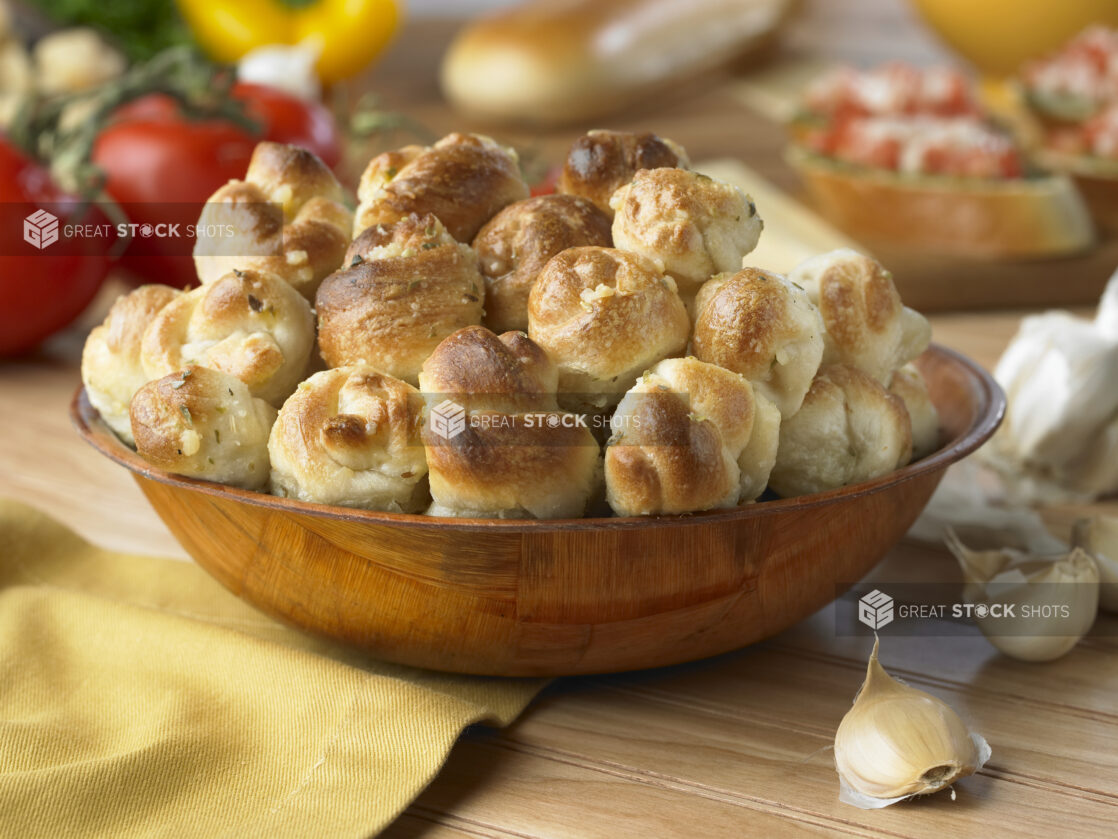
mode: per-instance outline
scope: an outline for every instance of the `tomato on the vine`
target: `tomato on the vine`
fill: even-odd
[[[39,248],[26,241],[25,218],[38,211],[45,211],[61,225],[79,221],[86,223],[104,222],[103,216],[58,188],[47,171],[0,137],[0,250],[0,356],[13,356],[32,349],[43,340],[68,325],[83,311],[100,287],[108,272],[109,262],[105,241],[92,238],[61,241]],[[44,217],[41,223],[48,225],[52,223]]]
[[[191,120],[185,117],[173,99],[160,93],[143,97],[117,110],[111,123],[100,132],[93,148],[93,160],[106,174],[105,190],[121,207],[130,222],[139,225],[177,225],[180,233],[198,221],[204,202],[229,180],[243,177],[257,141],[268,140],[301,146],[317,154],[330,167],[341,159],[341,136],[331,113],[320,103],[306,101],[280,90],[256,84],[237,83],[231,95],[244,103],[247,115],[261,125],[259,135],[224,119]],[[146,240],[141,250],[130,248],[124,252],[119,264],[138,280],[184,287],[197,282],[191,251],[191,237]]]

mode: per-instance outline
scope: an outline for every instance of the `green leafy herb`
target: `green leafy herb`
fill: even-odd
[[[133,61],[144,61],[169,46],[191,43],[190,33],[177,11],[174,3],[143,0],[37,0],[32,5],[59,25],[87,25],[99,29]]]

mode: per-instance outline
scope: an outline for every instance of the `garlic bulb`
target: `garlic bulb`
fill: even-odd
[[[1093,322],[1057,310],[1023,319],[1020,329],[996,366],[995,377],[1006,393],[1009,407],[1002,427],[983,453],[992,466],[1016,478],[1011,483],[1032,499],[1055,498],[1086,499],[1118,491],[1118,387],[1113,386],[1118,379],[1118,271],[1110,280]]]
[[[1058,556],[1037,556],[1010,548],[976,551],[964,545],[950,527],[946,536],[947,546],[960,562],[966,583],[964,599],[975,606],[974,620],[988,640],[1004,654],[1023,661],[1051,661],[1069,652],[1094,623],[1099,605],[1099,569],[1093,557],[1079,547]]]
[[[835,740],[835,759],[841,785],[840,800],[863,809],[881,808],[912,796],[933,793],[980,769],[990,757],[990,747],[980,735],[970,732],[958,715],[949,705],[936,697],[895,680],[883,669],[878,659],[879,642],[876,638],[864,682],[851,708],[840,723]]]
[[[279,89],[306,100],[317,100],[321,98],[321,85],[314,69],[322,51],[320,44],[308,40],[293,46],[277,44],[256,47],[245,54],[239,61],[237,67],[237,76],[240,81],[262,84]]]
[[[1073,533],[1073,543],[1082,547],[1092,555],[1098,566],[1100,582],[1099,608],[1112,612],[1118,612],[1118,517],[1100,515],[1089,519],[1082,519],[1076,522]]]

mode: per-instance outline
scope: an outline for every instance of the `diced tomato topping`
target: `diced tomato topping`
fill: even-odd
[[[980,113],[981,109],[965,77],[955,69],[940,67],[923,70],[898,62],[891,62],[873,70],[861,71],[846,67],[829,72],[810,85],[805,95],[804,106],[813,114],[840,121],[853,117],[926,114],[949,116]]]

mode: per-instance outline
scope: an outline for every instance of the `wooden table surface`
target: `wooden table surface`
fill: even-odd
[[[472,730],[459,742],[442,774],[386,834],[393,837],[707,837],[831,835],[882,836],[1113,836],[1118,827],[1118,619],[1101,618],[1103,634],[1087,639],[1062,660],[1031,666],[1002,657],[981,637],[884,637],[882,659],[889,671],[948,700],[992,744],[993,758],[981,773],[958,784],[956,801],[944,794],[869,813],[841,804],[830,749],[836,727],[861,682],[869,646],[866,638],[837,637],[829,608],[775,639],[739,652],[694,664],[627,675],[560,680],[550,687],[508,731]],[[33,358],[0,365],[0,493],[41,507],[99,544],[130,551],[178,557],[184,556],[125,472],[82,445],[68,425],[67,405],[74,388],[83,333],[81,326],[57,337]],[[616,120],[617,126],[648,126],[685,144],[695,159],[738,156],[781,186],[793,183],[779,156],[780,133],[716,89],[674,99],[658,109]],[[793,47],[867,60],[899,55],[921,59],[936,57],[939,49],[892,0],[820,0],[790,34]],[[475,127],[453,117],[437,99],[433,60],[449,32],[443,24],[415,25],[371,79],[390,104],[421,120],[435,131]],[[1017,310],[935,316],[935,339],[991,366],[1011,335],[1021,314]],[[870,575],[879,580],[956,580],[956,565],[944,550],[905,542]],[[500,136],[558,160],[575,130],[542,135],[506,131]],[[113,288],[93,308],[103,311]]]

